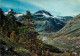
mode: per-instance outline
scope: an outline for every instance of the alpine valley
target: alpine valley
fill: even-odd
[[[12,9],[8,10],[10,11],[3,12],[1,8],[0,11],[0,17],[1,15],[0,22],[0,41],[2,46],[0,46],[2,53],[0,53],[4,55],[5,52],[5,56],[6,56],[8,52],[9,55],[8,56],[12,55],[13,56],[13,54],[17,56],[54,56],[52,55],[57,56],[65,56],[76,55],[76,56],[80,55],[80,15],[74,16],[55,16],[50,13],[49,12],[45,10],[41,10],[37,11],[34,13],[30,13],[30,11],[27,11],[26,14],[18,13],[19,12],[14,12],[14,10]]]

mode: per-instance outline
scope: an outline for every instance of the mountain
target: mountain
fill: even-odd
[[[56,16],[56,17],[51,15],[48,11],[42,10],[40,10],[38,11],[33,14],[32,13],[32,17],[34,21],[34,22],[37,27],[35,30],[38,32],[46,32],[44,33],[57,32],[58,31],[65,26],[65,24],[73,17],[69,16],[65,16],[65,17],[60,16]],[[26,19],[25,15],[21,13],[14,12],[13,9],[8,10],[10,11],[4,12],[4,15],[7,15],[11,13],[16,17],[17,21],[21,21],[20,22],[24,21],[24,19]]]
[[[16,20],[21,21],[25,19],[26,19],[24,14],[18,13],[14,14],[14,16],[18,19]]]
[[[9,11],[5,12],[4,13],[5,16],[11,13],[13,13],[17,20],[17,21],[21,21],[25,19],[26,19],[24,14],[20,13],[17,13],[12,10],[14,9],[9,9]]]
[[[35,11],[34,15],[38,16],[38,15],[46,17],[52,17],[52,15],[48,12],[44,10],[40,10],[36,12]]]
[[[49,12],[42,10],[38,11],[33,14],[33,19],[35,23],[35,24],[37,27],[37,29],[34,29],[38,32],[46,32],[47,33],[56,32],[62,28],[64,27],[65,23],[61,21],[57,18],[54,18]]]
[[[50,37],[53,39],[52,42],[53,45],[60,47],[58,48],[63,48],[61,47],[69,49],[76,52],[80,52],[80,15],[78,15],[72,19],[60,30],[56,33],[54,34],[55,35]],[[55,44],[53,44],[53,43],[54,43]]]
[[[65,23],[68,23],[70,19],[74,19],[73,18],[72,16],[58,16],[57,18],[61,21]]]

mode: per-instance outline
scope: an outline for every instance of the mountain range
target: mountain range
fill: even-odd
[[[75,16],[77,17],[67,16],[57,16],[51,15],[48,11],[42,10],[40,10],[38,11],[33,14],[32,15],[32,20],[33,20],[36,27],[35,31],[36,31],[41,35],[43,36],[39,36],[43,39],[40,39],[46,43],[51,44],[49,45],[53,45],[61,49],[65,48],[66,49],[70,49],[72,51],[80,52],[80,15]],[[12,10],[8,10],[10,11],[4,13],[6,16],[9,12],[13,12],[15,17],[18,19],[16,20],[21,22],[25,19],[25,15],[20,13],[17,13]],[[47,36],[47,33],[50,34],[52,35]],[[46,34],[45,36],[43,35]]]
[[[43,34],[43,33],[47,32],[46,33],[56,32],[65,26],[66,23],[72,18],[74,17],[68,16],[63,17],[59,16],[55,16],[57,17],[51,15],[49,12],[42,10],[40,10],[36,12],[33,14],[33,19],[35,23],[35,24],[37,27],[36,31],[37,31]],[[68,19],[67,20],[67,18],[68,18]]]
[[[65,17],[59,16],[53,16],[47,11],[44,10],[40,10],[38,11],[33,14],[32,13],[32,18],[37,28],[34,30],[42,34],[45,33],[57,32],[58,31],[65,26],[68,21],[74,17],[68,16],[63,16]],[[20,22],[24,20],[25,19],[26,19],[25,15],[21,13],[14,12],[13,9],[8,10],[10,11],[4,12],[5,15],[9,14],[9,12],[12,12],[17,19],[17,21],[21,21]]]

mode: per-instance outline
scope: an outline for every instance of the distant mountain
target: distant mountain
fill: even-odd
[[[34,13],[34,15],[38,16],[36,15],[40,15],[46,17],[52,17],[52,16],[48,11],[42,10],[40,10]]]
[[[57,18],[53,18],[53,17],[49,12],[42,10],[38,11],[33,14],[33,19],[35,23],[35,24],[37,27],[36,31],[41,32],[55,32],[59,30],[64,27],[65,23],[64,23],[58,19]]]
[[[24,14],[18,13],[14,14],[14,16],[18,19],[16,20],[21,21],[25,19],[26,19]]]
[[[65,24],[73,17],[69,16],[63,16],[65,17],[60,16],[56,16],[56,17],[51,15],[48,11],[42,10],[40,10],[38,11],[33,14],[32,15],[32,19],[34,20],[35,24],[37,27],[35,30],[38,32],[49,32],[47,33],[53,32],[57,32],[58,31],[65,26]],[[4,12],[5,15],[11,14],[9,13],[13,13],[17,20],[18,21],[24,21],[22,20],[26,19],[25,15],[21,13],[14,12],[13,9],[8,10],[10,11]]]
[[[65,23],[68,23],[69,20],[74,18],[71,16],[55,16],[52,18],[56,18]]]
[[[17,20],[17,21],[21,21],[25,19],[25,15],[21,13],[14,12],[13,9],[9,9],[9,11],[5,12],[4,13],[5,16],[11,13],[13,13]]]

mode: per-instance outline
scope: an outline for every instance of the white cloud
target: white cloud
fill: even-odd
[[[26,3],[26,2],[34,5],[42,8],[52,13],[57,12],[59,12],[56,14],[69,15],[74,15],[80,13],[80,3],[78,3],[78,0],[18,0],[24,3]],[[76,12],[77,11],[79,12]],[[80,1],[80,0],[79,0],[79,1]]]
[[[36,6],[48,11],[53,14],[60,15],[72,15],[79,14],[80,12],[80,3],[79,2],[80,0],[16,0],[18,1],[25,4],[26,5],[28,3],[32,5]],[[24,10],[26,10],[26,8],[23,4],[23,7],[21,4],[21,6],[10,3],[5,3],[5,6],[4,3],[2,3],[1,6],[11,8],[16,8],[14,9],[18,8]]]

